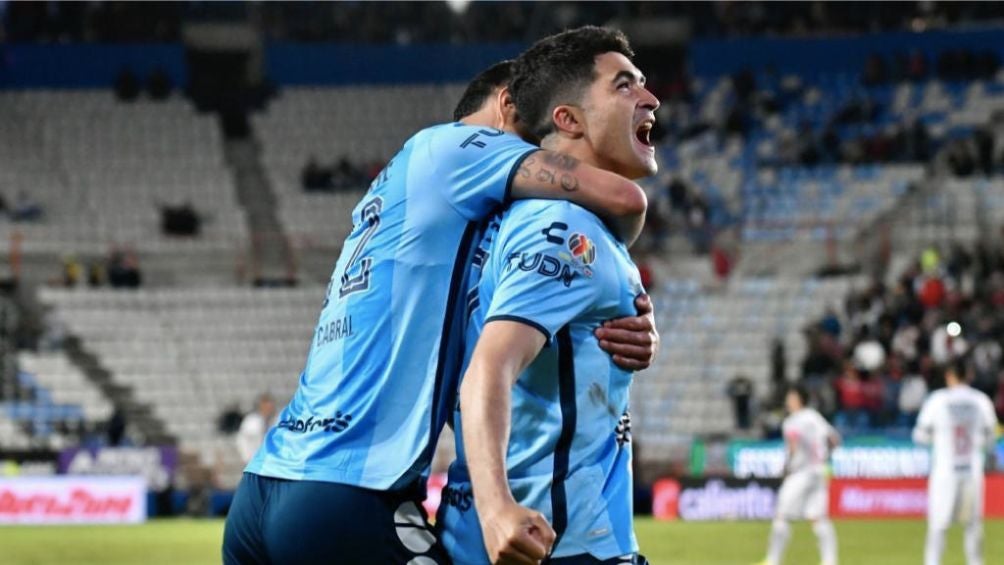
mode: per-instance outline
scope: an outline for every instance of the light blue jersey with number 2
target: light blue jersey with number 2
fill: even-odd
[[[512,179],[522,160],[537,148],[498,130],[454,124],[433,126],[414,135],[378,176],[352,214],[354,226],[343,247],[327,291],[297,391],[246,470],[267,477],[342,483],[373,489],[393,489],[411,485],[426,475],[438,436],[453,407],[463,352],[464,310],[462,296],[482,221],[506,200]]]

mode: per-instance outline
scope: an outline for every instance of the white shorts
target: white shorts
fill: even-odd
[[[823,473],[815,471],[801,471],[792,474],[785,478],[778,495],[777,512],[778,517],[787,520],[816,520],[828,517],[829,493],[829,486],[828,481]]]
[[[928,525],[934,529],[948,529],[953,521],[958,521],[966,524],[981,520],[983,515],[984,481],[982,474],[962,473],[931,476],[928,486]]]

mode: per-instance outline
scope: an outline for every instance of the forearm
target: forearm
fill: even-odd
[[[510,429],[511,389],[512,376],[499,374],[498,368],[472,365],[461,387],[461,412],[465,452],[476,506],[480,511],[515,502],[508,485],[505,461]]]
[[[525,198],[564,199],[577,204],[604,218],[621,239],[629,245],[638,238],[644,225],[647,206],[647,198],[642,188],[635,183],[617,174],[584,164],[574,157],[546,150],[541,150],[526,158],[519,168],[513,181],[512,197],[518,199]]]

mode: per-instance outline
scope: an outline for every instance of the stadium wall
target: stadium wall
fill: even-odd
[[[949,49],[992,50],[1004,58],[1004,29],[980,29],[955,31],[935,31],[923,33],[894,32],[860,36],[792,38],[772,37],[745,37],[730,39],[708,39],[692,41],[689,47],[690,67],[694,75],[708,77],[730,74],[747,68],[754,71],[772,68],[781,73],[792,73],[810,77],[826,74],[861,74],[869,55],[876,54],[887,56],[901,52],[910,52],[918,48],[926,57],[929,65],[933,65],[939,53]]]
[[[457,45],[444,44],[390,45],[365,45],[322,43],[274,43],[267,46],[265,55],[267,76],[276,83],[283,85],[403,84],[453,82],[465,82],[491,64],[518,55],[526,46],[520,43]]]
[[[266,77],[279,85],[415,84],[466,81],[491,64],[516,55],[526,47],[520,43],[457,45],[440,44],[420,45],[363,45],[324,43],[274,43],[267,46],[265,52]],[[183,44],[20,44],[0,45],[0,88],[110,88],[122,68],[129,68],[140,77],[146,77],[155,69],[164,69],[175,85],[187,86],[188,70]]]
[[[122,69],[127,67],[144,80],[155,69],[163,69],[175,85],[187,85],[187,66],[185,62],[185,48],[179,44],[20,44],[6,45],[0,44],[0,88],[107,88],[111,86]]]

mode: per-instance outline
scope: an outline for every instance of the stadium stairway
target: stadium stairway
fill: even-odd
[[[271,188],[261,163],[259,145],[253,138],[227,139],[224,145],[224,153],[227,164],[233,170],[236,181],[237,201],[244,210],[249,232],[252,239],[252,277],[273,280],[284,279],[290,272],[289,266],[291,258],[282,224],[277,215],[277,199]]]
[[[167,432],[164,422],[154,415],[149,405],[140,402],[133,393],[132,387],[115,382],[110,371],[102,365],[98,357],[86,350],[77,336],[71,336],[65,341],[64,350],[69,358],[103,393],[123,414],[127,422],[134,427],[133,431],[138,434],[146,445],[177,445],[177,439]]]
[[[126,419],[133,427],[133,431],[148,444],[175,445],[178,441],[167,432],[164,423],[154,416],[149,406],[138,401],[130,387],[115,383],[111,374],[96,356],[85,349],[77,336],[69,333],[63,341],[63,351],[70,362],[100,391],[103,396],[114,408],[121,410]],[[18,310],[19,315],[24,319],[26,330],[36,341],[45,325],[44,319],[45,309],[32,288],[15,294],[12,303]]]

